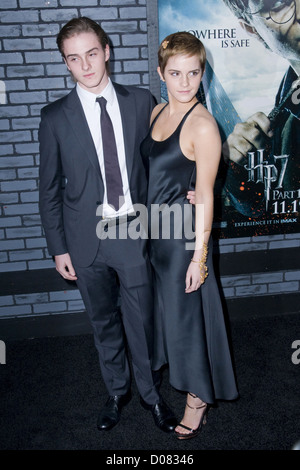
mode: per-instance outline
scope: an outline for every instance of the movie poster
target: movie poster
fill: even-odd
[[[204,43],[207,53],[207,65],[199,92],[199,99],[213,115],[218,123],[223,145],[223,153],[215,188],[215,220],[213,226],[220,238],[226,238],[293,233],[299,232],[300,182],[300,93],[298,75],[300,68],[300,47],[299,38],[294,37],[294,28],[296,5],[295,1],[249,0],[158,0],[159,40],[171,33],[185,30],[195,35]],[[162,82],[161,94],[162,100],[167,100],[167,94]]]

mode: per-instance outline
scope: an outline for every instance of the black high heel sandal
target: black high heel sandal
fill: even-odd
[[[207,423],[208,404],[204,402],[201,406],[197,407],[193,407],[186,403],[186,407],[187,406],[192,409],[197,409],[206,408],[202,415],[199,425],[196,429],[193,429],[188,427],[183,424],[180,423],[177,425],[191,432],[182,434],[177,431],[175,431],[175,433],[176,437],[181,440],[194,438],[195,437],[199,434],[201,430],[203,425]],[[188,394],[194,398],[198,398],[197,396],[192,394],[193,393],[188,392]]]

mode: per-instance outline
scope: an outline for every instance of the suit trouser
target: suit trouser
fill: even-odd
[[[149,404],[157,403],[160,397],[153,380],[150,361],[153,344],[153,297],[151,268],[146,247],[146,240],[139,238],[135,240],[128,237],[124,239],[119,239],[119,230],[126,231],[127,223],[116,227],[117,239],[107,238],[101,240],[96,258],[91,266],[83,267],[74,266],[78,278],[77,283],[80,292],[93,329],[95,345],[98,351],[101,371],[109,395],[122,395],[128,392],[130,387],[130,371],[126,349],[126,337],[132,358],[132,367],[137,387],[142,398]],[[121,298],[121,311],[117,306]]]

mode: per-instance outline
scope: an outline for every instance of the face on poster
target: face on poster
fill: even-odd
[[[300,1],[244,0],[231,1],[219,0],[206,1],[202,0],[158,0],[159,40],[176,31],[188,31],[197,36],[204,44],[207,52],[207,65],[201,86],[206,106],[218,123],[223,143],[223,154],[216,186],[215,226],[223,238],[299,232],[300,168],[299,90],[295,84],[300,74]],[[162,86],[162,99],[166,99],[166,91]],[[291,97],[292,84],[294,88],[294,103]],[[254,138],[250,133],[257,132]]]

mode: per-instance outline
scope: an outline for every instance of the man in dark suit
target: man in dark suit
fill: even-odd
[[[109,65],[110,50],[107,35],[99,25],[87,17],[74,18],[63,27],[57,37],[57,44],[66,65],[76,82],[75,88],[67,95],[42,109],[39,133],[40,151],[40,212],[50,254],[54,256],[57,271],[66,279],[76,281],[91,322],[102,374],[109,396],[98,418],[98,430],[109,430],[119,422],[122,407],[130,400],[130,372],[126,349],[126,337],[132,357],[132,366],[142,405],[151,411],[156,425],[166,433],[175,429],[176,419],[161,397],[153,380],[150,361],[153,337],[153,324],[151,270],[146,249],[146,240],[141,237],[134,239],[120,235],[135,216],[134,205],[146,203],[147,185],[146,169],[139,150],[140,144],[148,131],[151,112],[154,104],[152,94],[147,90],[129,86],[122,86],[112,82],[109,77]],[[112,205],[109,201],[110,193],[118,188],[117,178],[111,186],[108,170],[115,150],[117,154],[117,170],[121,183],[118,196],[121,206]],[[100,97],[105,98],[107,112],[112,122],[116,142],[114,151],[111,146],[113,138],[106,144],[107,124],[102,124],[102,118],[106,113],[100,105]],[[100,222],[103,235],[113,226],[117,237],[97,237]],[[121,297],[121,310],[117,307]]]

